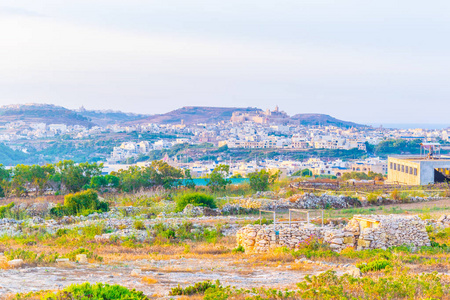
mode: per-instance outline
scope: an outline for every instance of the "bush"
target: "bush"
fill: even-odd
[[[14,206],[15,204],[12,202],[8,204],[3,206],[0,206],[0,218],[5,218],[11,215],[11,210]]]
[[[99,201],[97,192],[91,189],[84,191],[73,194],[69,194],[65,196],[63,206],[59,205],[51,209],[50,213],[55,216],[74,215],[84,215],[96,212],[104,212],[108,211],[109,206],[107,202]]]
[[[45,253],[38,254],[30,250],[16,249],[17,250],[12,250],[5,252],[5,256],[10,260],[17,259],[21,259],[26,263],[54,263],[59,256],[59,254],[55,252],[47,254]]]
[[[40,296],[40,299],[52,300],[61,299],[81,299],[104,300],[117,300],[121,299],[134,300],[145,300],[149,299],[143,292],[133,289],[131,290],[125,287],[118,285],[112,285],[100,283],[92,284],[86,282],[82,284],[73,284],[60,291],[56,292],[57,293],[47,291],[35,293],[35,295]],[[30,294],[26,295],[18,294],[14,299],[29,299],[31,295]]]
[[[145,230],[146,228],[146,227],[143,221],[141,220],[138,220],[134,221],[133,225],[134,229],[139,230]]]
[[[391,198],[394,200],[400,200],[400,192],[396,189],[392,191],[391,194]]]
[[[240,243],[237,247],[232,250],[232,253],[244,253],[245,251],[245,249]]]
[[[442,299],[449,292],[449,288],[444,276],[440,276],[436,273],[427,273],[419,275],[405,272],[395,276],[387,275],[373,278],[369,277],[355,278],[349,275],[337,276],[335,272],[331,271],[327,271],[316,276],[306,276],[304,281],[297,284],[299,289],[296,295],[297,299]]]
[[[86,257],[89,259],[93,259],[99,262],[101,262],[103,261],[103,257],[97,255],[87,249],[83,248],[79,248],[65,255],[65,257],[72,261],[76,261],[76,255],[81,254],[86,254]]]
[[[186,288],[182,288],[179,284],[177,287],[171,289],[169,295],[174,296],[188,295],[199,294],[204,294],[207,289],[212,288],[220,287],[220,283],[218,280],[214,285],[211,281],[207,280],[209,281],[198,282],[191,286],[187,286]]]
[[[217,206],[215,202],[213,197],[206,194],[200,193],[188,193],[183,195],[176,200],[176,207],[175,212],[179,212],[183,211],[185,207],[189,204],[191,204],[195,206],[200,206],[212,208],[217,208]]]
[[[266,218],[262,218],[262,219],[255,220],[252,224],[257,225],[269,225],[273,224],[273,220],[272,219],[268,220]]]
[[[371,193],[367,195],[367,201],[371,204],[376,204],[376,203],[378,199],[378,195],[374,193]]]
[[[380,260],[375,260],[368,263],[367,264],[365,263],[358,264],[357,267],[362,271],[360,272],[365,273],[371,271],[379,271],[384,269],[389,266],[392,266],[392,263],[389,261],[385,259],[378,259]]]

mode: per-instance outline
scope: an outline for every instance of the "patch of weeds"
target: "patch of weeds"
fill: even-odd
[[[245,249],[240,243],[237,247],[232,250],[232,253],[244,253],[245,251]]]
[[[133,228],[137,230],[145,230],[146,228],[146,227],[143,221],[141,220],[135,220],[133,224]]]

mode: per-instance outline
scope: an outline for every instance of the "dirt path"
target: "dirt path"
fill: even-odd
[[[419,209],[423,208],[442,207],[448,207],[450,211],[450,198],[446,198],[440,200],[425,202],[410,203],[400,204],[394,204],[384,205],[382,206],[386,208],[397,207],[407,210],[408,209]]]

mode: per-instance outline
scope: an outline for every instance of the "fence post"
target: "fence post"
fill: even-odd
[[[276,224],[275,226],[276,222],[276,213],[274,210],[273,214],[274,218],[274,223],[273,221],[274,225],[274,232],[276,232]]]
[[[291,227],[291,211],[289,208],[289,227]]]

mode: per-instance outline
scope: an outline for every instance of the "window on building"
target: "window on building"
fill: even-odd
[[[409,167],[407,166],[405,166],[405,173],[409,173]]]
[[[391,161],[390,165],[390,169],[393,169],[393,163]]]
[[[411,167],[409,168],[410,172],[408,173],[413,174],[413,168]]]
[[[414,168],[414,175],[417,176],[417,168]]]
[[[404,165],[401,165],[401,172],[404,172]]]
[[[394,163],[394,170],[397,170],[397,165],[398,164]]]

